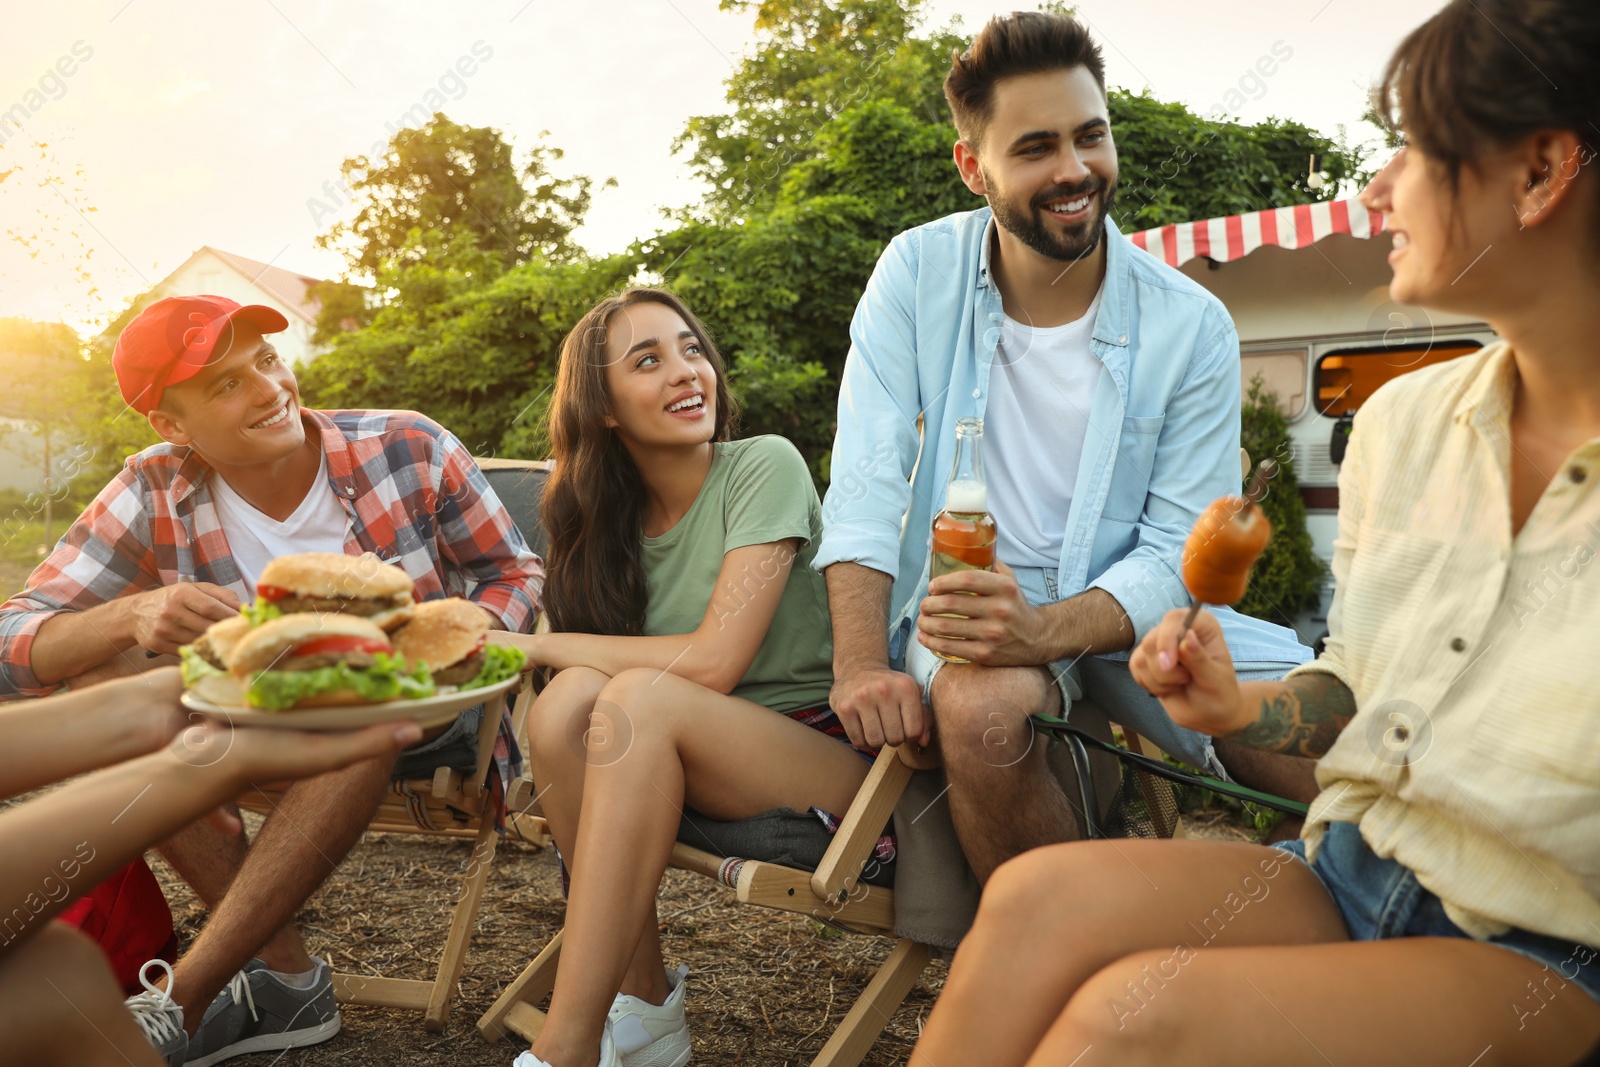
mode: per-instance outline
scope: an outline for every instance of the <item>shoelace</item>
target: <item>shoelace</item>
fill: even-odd
[[[246,1005],[250,1013],[252,1021],[259,1021],[259,1016],[255,1007],[248,975],[246,971],[240,969],[230,981],[226,989],[236,1003],[243,1001]]]
[[[147,962],[140,968],[139,979],[146,992],[127,999],[126,1006],[149,1040],[156,1043],[176,1038],[181,1032],[181,1009],[172,999],[169,991],[172,984],[172,970],[166,961],[158,958]],[[167,989],[159,988],[146,977],[146,973],[153,964],[163,971],[167,980]]]

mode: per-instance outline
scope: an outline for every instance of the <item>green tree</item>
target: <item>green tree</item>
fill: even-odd
[[[966,40],[951,26],[920,37],[925,0],[720,0],[723,11],[754,12],[758,44],[726,81],[730,113],[691,117],[673,150],[687,152],[690,167],[710,188],[701,210],[718,221],[749,217],[772,204],[787,170],[821,153],[818,136],[829,121],[853,105],[874,101],[898,104],[927,123],[938,124],[948,120],[941,84],[953,51],[966,47]]]
[[[128,407],[121,397],[112,362],[116,342],[122,331],[144,308],[166,294],[150,289],[135,296],[101,333],[86,340],[84,369],[86,398],[78,412],[79,440],[88,447],[74,482],[73,496],[87,501],[122,470],[128,456],[160,441],[144,416]]]
[[[524,423],[541,417],[565,332],[593,302],[625,281],[633,265],[624,259],[556,264],[538,258],[486,281],[445,254],[437,262],[401,260],[379,271],[379,288],[392,295],[374,311],[368,326],[335,337],[332,349],[298,374],[306,403],[320,407],[369,407],[419,410],[453,430],[475,454],[542,458],[542,438]]]
[[[1254,567],[1245,598],[1235,606],[1240,612],[1290,626],[1297,613],[1318,603],[1327,568],[1315,553],[1306,525],[1306,510],[1299,491],[1287,421],[1276,394],[1266,388],[1263,376],[1258,374],[1251,380],[1242,409],[1241,445],[1256,463],[1270,457],[1279,466],[1260,505],[1273,527],[1273,538]]]
[[[398,130],[381,157],[354,156],[342,164],[345,186],[359,205],[355,218],[340,222],[316,240],[319,246],[343,251],[356,278],[373,279],[384,264],[395,259],[421,260],[440,250],[436,237],[442,234],[448,243],[465,234],[473,247],[483,253],[482,269],[494,274],[540,255],[555,261],[571,259],[578,251],[569,239],[590,204],[591,182],[587,177],[560,178],[551,173],[550,163],[561,158],[561,149],[536,144],[523,167],[516,164],[512,146],[494,128],[462,126],[437,112],[422,128]]]
[[[1200,117],[1180,103],[1160,101],[1149,95],[1112,89],[1107,96],[1119,162],[1119,181],[1113,218],[1125,233],[1163,225],[1329,199],[1337,195],[1341,183],[1357,175],[1362,159],[1333,140],[1299,123],[1271,118],[1252,126]],[[1329,180],[1321,191],[1308,186],[1308,161],[1316,153]]]
[[[86,378],[80,340],[73,328],[60,323],[44,323],[18,318],[0,319],[0,421],[0,432],[12,451],[37,473],[41,489],[24,503],[42,520],[44,543],[53,541],[57,503],[65,498],[78,462],[76,414],[85,398]]]

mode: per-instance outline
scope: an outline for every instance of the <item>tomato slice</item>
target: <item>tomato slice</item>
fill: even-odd
[[[331,635],[314,639],[296,648],[296,656],[310,656],[322,654],[338,654],[358,651],[372,654],[393,652],[393,647],[389,643],[366,638],[338,635]]]
[[[257,593],[260,598],[273,602],[286,598],[290,595],[290,591],[284,588],[271,585],[257,585]]]
[[[487,635],[481,637],[467,658],[483,652],[487,643]]]

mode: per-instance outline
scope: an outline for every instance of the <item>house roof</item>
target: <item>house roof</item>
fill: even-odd
[[[308,289],[322,280],[205,245],[200,251],[209,252],[243,275],[253,283],[282,302],[308,323],[314,323],[321,304],[308,296]]]

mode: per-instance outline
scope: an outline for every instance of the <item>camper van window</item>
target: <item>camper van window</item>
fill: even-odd
[[[1243,352],[1241,358],[1242,380],[1242,396],[1248,396],[1252,380],[1258,375],[1262,377],[1267,390],[1275,394],[1287,420],[1294,421],[1305,409],[1308,350],[1303,348]]]
[[[1381,386],[1391,380],[1419,368],[1451,360],[1475,351],[1482,347],[1478,341],[1450,341],[1335,352],[1323,357],[1318,364],[1316,382],[1318,409],[1325,416],[1336,417],[1354,412]]]

